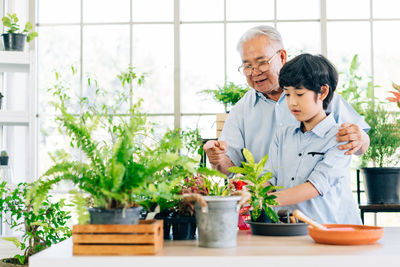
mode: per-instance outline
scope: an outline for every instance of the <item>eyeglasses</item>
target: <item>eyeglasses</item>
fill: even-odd
[[[239,72],[247,76],[250,76],[254,70],[255,69],[256,69],[261,72],[266,72],[269,68],[272,61],[281,51],[281,49],[280,49],[268,60],[264,60],[257,62],[255,66],[248,64],[245,63],[241,65],[238,69]]]

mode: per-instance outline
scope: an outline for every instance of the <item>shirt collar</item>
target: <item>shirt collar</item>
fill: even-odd
[[[268,98],[266,96],[254,89],[252,89],[255,97],[254,96],[254,101],[253,106],[255,106],[260,99],[265,101],[268,102],[274,102],[275,104],[275,101]],[[283,92],[280,97],[276,103],[278,103],[282,102],[285,96],[285,95]]]
[[[334,126],[336,125],[336,122],[333,116],[333,113],[330,113],[329,115],[320,122],[312,129],[310,131],[320,137],[324,137],[327,132]],[[301,130],[301,122],[299,122],[298,127],[295,128],[295,132],[297,132]]]

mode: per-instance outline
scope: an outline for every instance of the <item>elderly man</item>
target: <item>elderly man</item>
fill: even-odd
[[[252,152],[257,162],[268,153],[271,140],[276,130],[280,127],[291,125],[298,123],[287,107],[285,96],[282,92],[278,82],[279,72],[287,60],[287,53],[284,49],[281,36],[272,26],[258,26],[247,31],[239,40],[238,48],[243,64],[238,68],[246,77],[248,84],[255,90],[250,90],[232,109],[228,117],[220,137],[218,141],[209,141],[204,145],[204,149],[213,167],[225,174],[229,174],[228,168],[232,166],[240,166],[244,158],[241,151],[246,148]],[[338,147],[347,155],[364,153],[369,146],[369,138],[365,131],[368,131],[369,127],[362,118],[340,95],[335,94],[327,110],[333,114],[335,119],[341,126],[337,134],[337,142],[348,142]]]

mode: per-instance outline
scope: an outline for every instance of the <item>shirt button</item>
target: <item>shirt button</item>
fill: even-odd
[[[291,179],[293,182],[295,178],[293,177]]]
[[[302,156],[302,153],[299,153],[298,156]]]

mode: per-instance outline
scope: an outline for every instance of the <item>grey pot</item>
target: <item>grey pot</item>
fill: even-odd
[[[227,196],[223,197],[219,196],[204,196],[205,199],[208,205],[208,209],[205,213],[197,202],[195,205],[195,211],[198,230],[199,247],[217,248],[236,247],[239,212],[240,207],[239,207],[238,203],[241,198],[240,196]]]
[[[107,210],[103,208],[90,208],[88,209],[90,217],[90,224],[139,224],[140,211],[143,209],[140,207],[133,207],[135,208],[121,209],[113,209]]]

